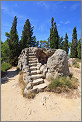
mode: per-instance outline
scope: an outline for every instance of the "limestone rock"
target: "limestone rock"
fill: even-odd
[[[27,90],[32,88],[32,85],[30,81],[26,86]]]
[[[52,74],[47,72],[46,75],[46,79],[50,80],[53,76]]]
[[[56,52],[49,58],[48,59],[47,64],[47,68],[51,70],[49,71],[53,74],[55,73],[53,72],[63,73],[65,75],[69,75],[68,61],[67,55],[65,51],[61,49],[60,49],[56,50]]]
[[[69,58],[68,63],[69,65],[73,66],[76,61],[76,59],[74,58]]]

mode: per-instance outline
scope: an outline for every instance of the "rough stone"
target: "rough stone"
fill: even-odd
[[[59,49],[49,58],[48,59],[47,64],[47,68],[49,68],[51,73],[54,74],[54,72],[63,73],[65,75],[69,75],[68,61],[67,55],[65,51],[61,49]]]
[[[46,75],[46,79],[50,80],[53,76],[52,74],[47,72]]]
[[[69,65],[73,66],[76,61],[76,59],[74,58],[69,58],[68,63]]]
[[[27,90],[30,89],[32,89],[32,84],[29,82],[26,86]]]

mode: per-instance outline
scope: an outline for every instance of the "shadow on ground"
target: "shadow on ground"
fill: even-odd
[[[16,71],[7,71],[7,75],[6,76],[1,78],[1,84],[5,84],[5,83],[9,82],[10,77],[11,79],[18,74],[18,70],[14,70]]]

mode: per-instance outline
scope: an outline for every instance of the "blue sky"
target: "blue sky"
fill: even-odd
[[[40,40],[47,40],[49,36],[50,32],[51,22],[51,18],[54,17],[54,22],[56,21],[58,32],[59,35],[65,37],[66,31],[68,35],[68,39],[71,43],[72,37],[73,29],[76,25],[77,29],[77,35],[78,39],[81,38],[81,2],[79,1],[1,1],[1,39],[4,43],[5,39],[6,41],[5,32],[10,32],[10,31],[14,17],[15,16],[17,16],[17,30],[19,37],[20,40],[21,38],[23,27],[25,23],[26,19],[29,19],[32,25],[33,27],[34,25],[34,31],[33,29],[34,34],[36,37],[37,41]]]

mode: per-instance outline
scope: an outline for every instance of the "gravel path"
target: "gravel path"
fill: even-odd
[[[81,119],[81,97],[77,97],[79,96],[73,98],[67,97],[64,96],[66,95],[59,94],[61,95],[52,93],[45,92],[37,94],[36,96],[33,100],[29,100],[27,99],[22,96],[20,86],[19,87],[18,81],[19,75],[18,75],[15,67],[13,67],[9,70],[8,70],[9,72],[7,76],[7,78],[10,80],[7,82],[3,82],[1,86],[1,121],[80,121]],[[71,71],[75,74],[73,75],[79,79],[79,85],[81,82],[81,69],[79,69],[71,67],[70,70]],[[79,87],[79,93],[81,90],[80,85]]]

